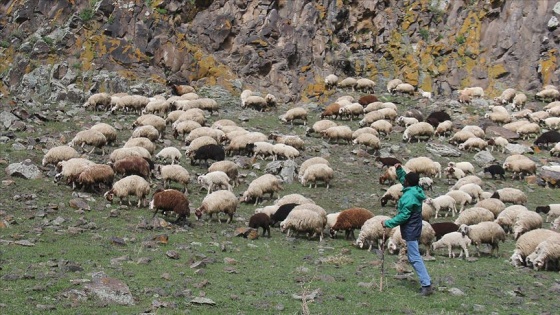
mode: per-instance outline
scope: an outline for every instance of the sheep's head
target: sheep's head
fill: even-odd
[[[113,201],[114,193],[112,188],[111,190],[107,191],[104,195],[105,199],[111,202]]]
[[[468,236],[468,234],[470,231],[471,230],[469,226],[465,224],[463,224],[459,227],[458,232],[459,232],[464,236]]]
[[[389,253],[393,254],[394,253],[399,249],[397,245],[394,241],[394,240],[390,238],[387,243],[387,248],[389,252]]]
[[[200,220],[201,217],[203,212],[201,209],[202,208],[197,208],[195,211],[195,215],[197,218],[197,220]]]
[[[331,238],[335,238],[337,233],[337,230],[335,230],[331,228],[329,231],[330,236]]]
[[[63,178],[63,175],[61,173],[57,173],[54,177],[54,182],[57,183]]]

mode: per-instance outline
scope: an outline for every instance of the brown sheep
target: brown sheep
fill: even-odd
[[[150,163],[144,158],[137,156],[130,156],[123,159],[117,161],[112,164],[112,167],[115,174],[126,176],[131,175],[137,175],[142,177],[147,180],[151,179],[150,178],[151,170]]]
[[[319,118],[324,119],[325,117],[329,118],[333,116],[334,116],[334,120],[338,118],[340,114],[339,111],[342,106],[338,103],[332,103],[325,107]]]
[[[345,238],[348,239],[351,235],[353,240],[355,238],[354,233],[354,229],[361,229],[363,223],[374,216],[372,212],[366,209],[362,208],[352,208],[341,211],[335,223],[331,228],[330,233],[331,238],[335,238],[336,234],[338,230],[345,230]]]
[[[367,94],[369,95],[365,95],[359,98],[358,103],[364,107],[371,103],[379,101],[378,100],[377,96],[371,94]]]
[[[257,213],[253,215],[252,215],[249,220],[249,227],[255,229],[262,228],[263,230],[262,236],[264,237],[266,232],[268,232],[268,237],[270,237],[270,230],[271,220],[269,216],[267,214],[263,213]]]
[[[114,177],[114,172],[112,168],[108,165],[100,164],[96,164],[88,167],[80,173],[77,180],[78,184],[82,185],[82,189],[94,189],[96,184],[100,189],[102,184],[109,187],[112,185]]]
[[[158,210],[162,209],[162,213],[169,211],[174,211],[177,215],[176,223],[184,219],[190,215],[189,201],[185,195],[179,191],[172,189],[163,190],[158,188],[154,194],[149,206],[151,210],[155,209],[152,219],[157,214]]]

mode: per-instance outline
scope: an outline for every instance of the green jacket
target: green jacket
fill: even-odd
[[[397,216],[385,221],[385,227],[392,228],[401,225],[401,234],[404,240],[409,241],[418,240],[421,234],[422,226],[422,203],[426,198],[423,189],[419,186],[403,187],[403,194],[399,200],[397,206]],[[397,171],[397,175],[400,182],[404,184],[406,173],[401,167]]]

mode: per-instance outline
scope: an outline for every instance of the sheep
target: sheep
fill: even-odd
[[[166,120],[163,118],[156,115],[150,114],[145,114],[141,116],[139,116],[133,123],[131,128],[135,128],[139,126],[151,126],[155,128],[159,133],[162,138],[163,136],[165,131],[166,125]]]
[[[543,223],[543,220],[540,214],[532,211],[521,211],[516,217],[513,227],[514,239],[518,239],[522,234],[534,229],[541,228]]]
[[[450,133],[453,129],[453,122],[449,120],[445,120],[447,121],[440,122],[437,126],[434,132],[434,135],[438,136],[442,136],[444,137]]]
[[[219,171],[221,171],[227,174],[227,175],[230,179],[230,184],[234,187],[238,186],[240,183],[238,165],[235,163],[231,161],[227,161],[223,160],[225,161],[219,161],[215,162],[208,167],[208,172]]]
[[[349,87],[354,91],[357,84],[357,80],[353,78],[349,77],[348,77],[339,82],[338,83],[338,87],[341,88],[347,88]]]
[[[151,168],[152,168],[149,161],[139,156],[130,156],[113,162],[109,162],[115,174],[120,175],[126,176],[133,175],[137,175],[142,177],[147,180],[150,180]]]
[[[547,127],[551,129],[558,130],[560,127],[560,117],[549,117],[545,119],[544,118],[544,123]]]
[[[341,118],[345,116],[349,118],[352,121],[354,117],[358,118],[362,115],[364,114],[364,110],[363,106],[358,103],[351,103],[341,107],[339,110],[339,114]]]
[[[330,182],[334,176],[334,172],[332,168],[331,168],[326,164],[314,164],[307,167],[307,168],[299,179],[302,185],[304,186],[308,183],[310,183],[309,189],[313,183],[316,189],[317,187],[317,181],[323,181],[325,184],[328,190],[330,186]]]
[[[542,100],[546,99],[559,100],[560,98],[560,93],[558,90],[554,89],[545,89],[535,94],[535,99],[539,99]]]
[[[84,103],[83,107],[88,108],[92,107],[94,111],[97,111],[101,106],[101,109],[106,110],[110,109],[111,101],[111,96],[107,93],[95,93],[88,97],[87,101]]]
[[[345,239],[349,239],[350,235],[355,240],[354,229],[359,229],[363,226],[364,222],[373,217],[374,215],[371,211],[364,208],[349,208],[340,212],[336,220],[335,224],[331,226],[329,233],[330,233],[331,238],[335,238],[338,230],[345,230]]]
[[[384,167],[388,167],[393,166],[398,163],[398,164],[402,164],[403,163],[399,160],[393,157],[376,157],[375,160],[382,163],[382,168]]]
[[[508,188],[504,188],[496,190],[492,196],[492,198],[496,198],[501,200],[502,202],[507,203],[511,203],[523,205],[527,203],[527,196],[524,192],[520,190],[515,188],[511,188],[507,187]]]
[[[422,221],[422,229],[420,237],[417,243],[424,245],[426,249],[425,256],[430,258],[430,250],[435,237],[435,232],[428,221]],[[402,238],[400,227],[399,226],[392,229],[392,233],[387,242],[387,247],[390,253],[394,253],[401,248],[406,246],[406,242]]]
[[[385,193],[384,193],[380,199],[381,205],[381,206],[385,206],[389,200],[395,201],[395,205],[402,195],[402,191],[403,187],[402,184],[398,183],[389,187]]]
[[[515,132],[522,126],[530,123],[529,121],[525,119],[521,119],[510,123],[504,124],[502,127],[510,131]]]
[[[165,190],[159,189],[154,192],[153,197],[149,204],[149,209],[154,211],[152,218],[155,217],[159,209],[164,213],[171,211],[177,214],[177,219],[176,217],[175,224],[182,220],[186,220],[186,217],[190,216],[189,200],[184,194],[179,191],[172,189],[167,189]]]
[[[398,79],[392,79],[394,80],[390,80],[387,84],[387,89],[388,93],[394,94],[393,93],[394,89],[395,90],[398,85],[403,83],[402,80]]]
[[[405,168],[411,170],[409,171],[415,172],[419,174],[423,174],[427,176],[434,177],[441,177],[440,171],[441,172],[440,165],[438,168],[438,164],[427,157],[415,157],[417,158],[412,158],[405,163]]]
[[[295,207],[301,205],[297,203],[287,203],[280,206],[276,205],[278,207],[276,211],[270,216],[271,218],[271,225],[275,226],[274,225],[278,222],[281,222],[286,219],[289,214]]]
[[[198,175],[197,180],[198,184],[200,184],[202,188],[207,189],[207,195],[216,190],[220,190],[222,187],[226,187],[227,190],[232,191],[232,187],[229,183],[230,179],[225,172],[219,171],[214,171],[203,175]]]
[[[195,92],[195,90],[192,86],[181,84],[171,84],[170,86],[172,90],[172,94],[175,95],[181,96],[186,94],[189,93]]]
[[[429,141],[432,136],[434,133],[434,128],[429,123],[423,122],[418,122],[418,123],[411,125],[405,129],[404,133],[403,134],[403,141],[410,143],[410,141],[414,138],[416,138],[418,142],[420,141],[420,137],[423,136],[427,136]]]
[[[536,146],[541,147],[545,146],[547,148],[549,147],[550,143],[556,143],[560,142],[560,134],[558,131],[554,130],[550,130],[541,134],[534,142],[535,147]]]
[[[307,115],[308,113],[306,109],[302,107],[294,107],[296,108],[289,109],[285,114],[280,116],[280,120],[287,123],[288,121],[292,126],[294,120],[299,119],[303,121],[303,125],[305,126],[307,122]]]
[[[452,183],[451,182],[451,179],[454,178],[458,180],[464,177],[465,177],[465,173],[459,168],[453,167],[447,167],[445,170],[448,180],[448,184]]]
[[[83,189],[94,189],[94,185],[98,185],[101,189],[101,185],[110,186],[112,185],[115,174],[111,166],[102,164],[94,164],[84,169],[79,175],[77,179],[77,183],[82,186]]]
[[[183,112],[173,123],[173,124],[177,124],[183,121],[191,120],[196,122],[202,126],[206,124],[206,119],[204,113],[201,109],[197,108],[192,108]]]
[[[72,189],[75,189],[77,180],[81,172],[82,172],[88,167],[96,163],[84,158],[72,158],[68,160],[58,162],[56,168],[58,172],[54,177],[54,181],[58,183],[62,179],[66,179],[66,184],[72,184]]]
[[[372,134],[366,133],[360,135],[355,139],[353,140],[353,144],[363,145],[367,148],[369,147],[373,149],[374,151],[378,151],[381,145],[381,143],[378,137]]]
[[[502,166],[495,164],[484,168],[483,171],[485,173],[490,173],[492,177],[492,179],[496,179],[495,175],[499,175],[501,179],[505,180],[505,171]]]
[[[372,94],[368,94],[363,96],[358,99],[358,103],[364,107],[364,108],[369,104],[376,102],[378,102],[378,97]]]
[[[265,98],[264,98],[260,96],[252,95],[248,97],[247,97],[242,105],[243,108],[252,108],[258,110],[262,112],[266,110],[267,108],[268,103]]]
[[[246,107],[245,103],[248,97],[249,97],[254,93],[250,90],[246,89],[245,91],[244,89],[240,95],[241,105],[242,108],[244,108]]]
[[[254,213],[249,219],[248,227],[249,225],[249,227],[257,230],[258,233],[258,228],[262,228],[263,229],[262,236],[264,237],[266,233],[267,232],[268,232],[268,236],[270,239],[270,228],[271,222],[270,218],[267,214],[263,213]]]
[[[329,165],[329,161],[324,158],[320,157],[315,157],[305,160],[300,166],[298,172],[298,178],[302,177],[308,167],[315,164],[324,164]]]
[[[135,138],[132,138],[126,141],[122,148],[139,147],[141,147],[145,149],[150,155],[154,153],[156,148],[156,145],[149,139],[145,137],[139,137]]]
[[[467,236],[466,236],[459,232],[450,232],[442,237],[441,239],[437,241],[432,244],[432,248],[434,251],[440,248],[448,247],[448,258],[455,258],[455,253],[453,253],[453,248],[462,248],[460,253],[459,258],[463,257],[463,253],[467,259],[469,258],[468,245],[469,247],[472,243],[471,239]]]
[[[137,206],[138,208],[142,204],[144,204],[146,196],[150,193],[150,186],[148,182],[143,178],[139,176],[135,175],[130,175],[121,179],[113,184],[112,188],[103,195],[108,201],[112,202],[115,196],[119,197],[121,205],[124,198],[127,198],[129,207],[130,205],[129,195],[133,194],[138,198]]]
[[[461,170],[466,174],[474,174],[475,170],[474,166],[469,162],[464,161],[466,162],[448,162],[448,167],[450,167],[457,168]]]
[[[512,110],[521,110],[524,106],[527,101],[527,96],[523,93],[517,93],[513,99],[512,106]]]
[[[42,160],[42,166],[46,166],[50,164],[57,165],[59,162],[68,160],[74,158],[79,158],[80,154],[73,148],[69,146],[63,145],[61,146],[53,147],[47,151]]]
[[[300,155],[300,152],[292,146],[281,143],[277,143],[273,145],[273,160],[275,160],[281,158],[293,160]]]
[[[541,123],[547,119],[548,118],[550,118],[550,114],[548,112],[541,110],[542,111],[537,111],[533,113],[530,113],[527,115],[530,121],[532,122]],[[553,128],[550,126],[552,129],[556,129],[557,128]]]
[[[517,215],[525,211],[529,211],[525,206],[519,205],[514,205],[507,207],[498,215],[494,221],[504,228],[505,231],[509,233],[511,231],[516,219]]]
[[[73,147],[76,145],[80,146],[83,149],[86,144],[94,147],[87,153],[91,154],[96,148],[102,149],[102,155],[106,154],[105,153],[104,147],[107,143],[107,139],[101,132],[93,130],[84,130],[77,133],[74,137],[68,144],[68,146]]]
[[[247,152],[252,153],[253,153],[253,158],[257,158],[259,157],[264,160],[268,157],[273,157],[274,161],[274,144],[264,141],[258,141],[256,142],[247,144],[246,148]]]
[[[155,157],[164,161],[164,163],[168,159],[169,159],[172,165],[176,163],[175,162],[179,163],[182,156],[181,152],[175,147],[165,147],[157,153]]]
[[[159,139],[160,138],[160,134],[156,128],[150,125],[145,125],[147,126],[140,126],[134,129],[131,135],[131,138],[143,137],[147,138],[151,141],[155,141]]]
[[[458,145],[463,143],[472,138],[476,138],[476,137],[472,132],[468,131],[460,130],[453,134],[448,140],[449,143],[452,144]]]
[[[472,183],[476,184],[480,186],[483,185],[483,180],[477,176],[475,175],[468,175],[458,180],[450,189],[451,190],[455,190],[459,189],[463,185]]]
[[[330,74],[326,76],[324,81],[327,89],[331,89],[337,85],[339,77],[333,74]]]
[[[533,135],[540,134],[541,130],[540,131],[540,126],[536,123],[529,123],[522,126],[521,126],[517,129],[517,133],[525,140],[526,139],[531,135]]]
[[[306,130],[306,136],[310,136],[313,133],[321,134],[321,132],[331,127],[337,126],[338,125],[334,122],[330,120],[319,120],[313,124],[311,128],[308,127]]]
[[[540,228],[529,231],[520,236],[516,241],[515,248],[511,257],[510,261],[513,265],[517,267],[526,265],[526,261],[531,259],[527,259],[535,250],[540,243],[551,237],[559,235],[557,232],[551,230],[545,229]]]
[[[275,214],[280,207],[281,206],[275,205],[269,205],[271,206],[267,206],[260,208],[256,208],[254,212],[255,213],[263,213],[270,217]]]
[[[460,225],[459,230],[458,230],[462,235],[467,236],[471,239],[477,250],[478,257],[480,255],[479,246],[484,243],[491,245],[491,256],[496,249],[496,256],[498,256],[499,248],[499,241],[505,242],[505,233],[501,226],[494,222],[481,222],[474,225],[468,225],[464,224]]]
[[[538,213],[542,213],[547,214],[546,221],[544,222],[550,222],[557,218],[558,217],[560,217],[560,204],[548,204],[550,205],[542,206],[537,206],[535,210]]]
[[[475,137],[470,138],[463,142],[463,143],[459,144],[458,149],[461,150],[465,150],[469,152],[473,151],[472,150],[472,149],[476,149],[478,151],[485,150],[488,145],[487,141],[484,140],[475,136]]]
[[[225,160],[225,152],[224,148],[220,145],[216,144],[207,144],[201,146],[195,150],[189,152],[188,156],[190,159],[190,164],[193,165],[198,161],[199,165],[201,161],[204,161],[204,165],[208,165],[208,160],[221,161]]]
[[[375,82],[370,79],[365,78],[361,78],[356,80],[356,90],[361,90],[361,91],[373,93],[374,92]]]
[[[551,157],[552,156],[560,156],[560,142],[556,143],[554,147],[549,151]]]
[[[486,221],[494,221],[494,214],[489,210],[485,208],[479,207],[472,207],[462,211],[454,222],[455,224],[459,225],[463,224],[470,225],[475,224]]]
[[[491,211],[494,215],[494,219],[498,217],[498,216],[506,207],[504,203],[500,200],[495,198],[489,198],[487,199],[481,200],[474,205],[474,207],[480,207],[485,208]]]
[[[297,194],[289,194],[282,197],[275,201],[274,204],[280,206],[290,203],[302,204],[315,203],[313,200],[306,197],[300,194],[295,193]]]
[[[495,111],[490,113],[485,114],[484,118],[488,118],[489,119],[493,122],[499,125],[501,125],[509,123],[513,120],[512,119],[511,115],[508,114],[510,113],[504,112]]]
[[[218,221],[221,223],[222,222],[218,215],[221,211],[228,216],[228,220],[227,218],[226,224],[232,222],[235,211],[236,212],[239,202],[237,198],[234,193],[228,190],[219,190],[213,192],[205,197],[202,202],[199,208],[195,209],[195,214],[199,221],[203,213],[207,213],[211,220],[213,214],[216,213]]]
[[[395,122],[399,125],[405,127],[407,127],[411,125],[419,122],[416,118],[412,117],[398,116]]]
[[[472,201],[472,197],[467,193],[463,191],[459,190],[452,190],[448,192],[447,191],[446,195],[450,196],[455,200],[457,209],[457,206],[460,206],[459,212],[463,211],[466,204],[470,204]]]
[[[392,130],[392,125],[389,121],[382,119],[375,121],[369,126],[372,128],[377,131],[379,135],[383,134],[384,135],[388,138],[390,137],[390,134]]]
[[[432,92],[424,91],[424,90],[419,88],[418,91],[423,98],[428,98],[426,99],[432,100]]]
[[[231,153],[234,151],[241,153],[242,151],[246,151],[247,144],[252,143],[259,141],[267,141],[267,136],[262,133],[258,132],[249,132],[249,133],[238,136],[232,139],[229,144],[224,150]]]
[[[392,184],[396,182],[397,180],[396,168],[393,166],[391,166],[387,168],[384,174],[382,174],[379,178],[379,184],[383,184],[387,181],[388,181]]]
[[[119,148],[112,151],[108,159],[112,162],[115,162],[126,157],[133,156],[137,156],[151,160],[151,155],[148,150],[142,147],[134,146],[133,147]]]
[[[558,265],[558,260],[560,257],[560,235],[557,234],[548,238],[537,245],[534,252],[527,258],[532,257],[531,262],[533,265],[535,270],[548,269],[547,267],[550,263],[554,263],[557,269]],[[536,257],[532,258],[533,254]]]
[[[473,97],[481,98],[484,97],[484,90],[480,87],[468,87],[461,91],[463,91],[467,93]]]
[[[125,95],[121,97],[111,97],[111,109],[110,111],[113,115],[117,110],[121,109],[124,111],[130,110],[135,112],[140,113],[143,108],[150,102],[149,98],[139,95]]]
[[[373,102],[366,105],[363,110],[364,114],[366,114],[372,112],[377,111],[382,108],[386,108],[383,106],[385,106],[383,102],[377,101],[375,102]]]
[[[477,202],[482,199],[481,194],[482,196],[483,191],[480,185],[473,183],[467,183],[469,184],[465,184],[458,188],[458,189],[467,193],[472,197],[474,202]]]
[[[428,205],[431,206],[435,211],[435,218],[437,219],[439,211],[443,209],[450,211],[454,217],[456,213],[456,204],[455,199],[450,196],[446,195],[443,195],[436,198],[427,198],[423,201]]]
[[[458,230],[459,226],[452,222],[439,222],[437,223],[432,223],[431,226],[435,233],[435,239],[438,240],[442,238],[445,235],[452,232],[456,232]]]
[[[369,249],[370,251],[375,241],[378,245],[378,249],[380,250],[383,248],[384,244],[378,240],[383,239],[384,235],[387,235],[390,230],[388,228],[384,228],[381,223],[382,222],[391,218],[389,216],[381,215],[376,215],[366,221],[362,226],[359,234],[356,240],[355,245],[363,249],[367,242],[369,245],[368,251]]]
[[[144,114],[155,113],[163,116],[164,115],[168,112],[170,111],[172,105],[170,101],[164,100],[153,100],[148,103],[141,113]]]
[[[419,179],[419,183],[418,185],[422,187],[424,191],[428,191],[427,190],[433,191],[433,180],[429,177],[420,177]]]
[[[337,142],[340,140],[346,141],[347,143],[351,143],[352,139],[352,130],[347,126],[342,125],[344,126],[339,126],[331,127],[325,130],[321,131],[321,134],[323,138],[328,138],[329,143],[333,140]]]
[[[186,156],[188,156],[191,160],[191,165],[194,165],[197,159],[193,159],[193,156],[197,150],[204,146],[211,145],[218,146],[218,145],[217,141],[213,138],[208,136],[202,136],[193,140],[188,146],[185,152]],[[224,151],[224,159],[225,157],[225,149],[223,149]]]
[[[509,89],[504,90],[499,97],[494,98],[494,102],[501,104],[507,104],[511,102],[514,98],[516,94],[516,90],[512,88],[507,88]]]
[[[333,116],[334,116],[334,119],[336,119],[341,115],[340,113],[340,109],[343,107],[338,103],[332,103],[327,106],[324,109],[320,116],[321,119],[325,118],[329,118]]]
[[[281,184],[281,180],[275,176],[270,174],[265,174],[253,180],[249,185],[246,191],[242,194],[241,201],[246,203],[251,200],[255,199],[255,205],[258,205],[259,199],[263,198],[264,194],[269,193],[270,195],[270,199],[273,199],[274,193],[284,189]]]
[[[361,127],[365,126],[370,125],[374,122],[378,120],[381,120],[385,118],[385,114],[381,112],[378,110],[370,112],[364,115],[363,119],[359,121],[359,126]]]
[[[287,135],[275,134],[273,133],[269,135],[268,139],[271,140],[275,141],[275,142],[284,144],[289,145],[299,150],[304,150],[305,146],[305,142],[299,136],[295,135]]]
[[[437,127],[439,123],[449,120],[449,121],[453,121],[452,120],[449,114],[448,114],[443,110],[441,111],[436,111],[431,113],[426,117],[425,122],[429,123],[435,128]]]
[[[99,132],[103,134],[105,136],[107,144],[112,144],[116,141],[117,137],[118,134],[116,129],[110,125],[105,123],[98,123],[96,124],[90,128],[90,130],[94,130]]]
[[[509,141],[506,139],[502,137],[496,137],[487,141],[489,147],[490,146],[491,151],[493,152],[496,146],[501,148],[501,152],[504,153],[505,153],[507,145],[509,144]]]
[[[190,181],[190,175],[188,171],[182,166],[177,164],[178,165],[164,165],[160,167],[160,172],[163,183],[164,188],[169,188],[171,181],[176,182],[180,184],[184,187],[184,193],[187,194],[188,192],[187,187]]]
[[[204,127],[200,127],[192,130],[185,139],[185,144],[190,144],[190,142],[199,137],[204,136],[208,136],[214,139],[218,142],[220,142],[223,137],[226,136],[224,132],[218,129],[208,127]]]
[[[311,210],[303,209],[295,211],[291,211],[288,215],[285,220],[280,223],[280,228],[282,233],[286,231],[289,238],[290,231],[301,232],[309,232],[308,237],[313,237],[318,234],[319,236],[319,241],[321,242],[323,238],[323,230],[324,226],[323,219],[320,215],[315,212]]]
[[[405,94],[414,95],[415,89],[411,84],[405,83],[400,83],[402,84],[398,84],[392,92],[392,94],[398,93]]]

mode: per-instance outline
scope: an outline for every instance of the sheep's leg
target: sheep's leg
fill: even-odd
[[[156,208],[152,217],[152,219],[155,217],[158,212],[158,209]]]

